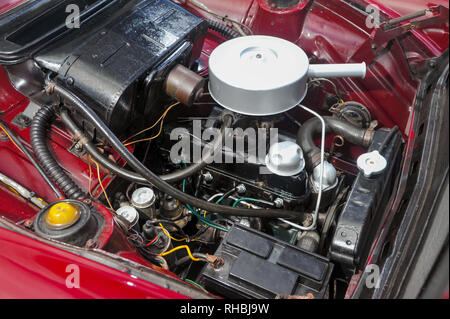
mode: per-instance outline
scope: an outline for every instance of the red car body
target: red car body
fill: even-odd
[[[412,79],[404,54],[408,55],[418,69],[424,60],[439,56],[448,49],[449,41],[448,23],[410,32],[403,44],[403,50],[394,43],[388,54],[378,57],[379,51],[370,46],[375,33],[364,25],[365,16],[351,9],[344,1],[316,0],[309,13],[298,10],[273,13],[265,5],[264,0],[232,0],[226,1],[202,0],[208,7],[252,27],[256,34],[264,34],[282,37],[301,45],[304,50],[314,54],[321,63],[360,62],[362,57],[370,60],[367,78],[363,80],[343,79],[341,84],[352,92],[352,99],[366,104],[380,124],[390,127],[397,124],[408,142],[406,148],[412,147],[416,132],[411,128],[414,117],[413,106],[420,84]],[[130,274],[129,267],[139,265],[163,278],[172,278],[170,273],[162,274],[139,256],[135,249],[116,230],[112,231],[115,241],[115,249],[118,255],[135,263],[122,267],[118,266],[122,261],[115,261],[113,266],[93,256],[55,245],[39,238],[32,238],[20,232],[19,226],[7,227],[5,221],[0,221],[0,298],[186,298],[183,294],[161,286],[164,279],[157,283],[139,274]],[[29,189],[37,189],[45,200],[50,202],[56,199],[51,190],[27,160],[8,139],[0,137],[0,170]],[[79,172],[72,176],[83,188],[89,183],[89,166],[66,150],[70,147],[70,138],[64,130],[56,128],[52,133],[51,139],[57,156],[69,172]],[[421,0],[360,0],[353,3],[377,5],[386,16],[395,18],[424,9],[441,5],[448,8],[448,1],[440,0],[431,1]],[[36,209],[4,187],[0,187],[0,215],[16,225],[22,225],[36,214]],[[7,123],[24,110],[29,101],[11,86],[4,70],[0,66],[0,112]],[[202,58],[206,64],[210,53],[223,40],[217,33],[208,33],[203,49]],[[65,281],[71,273],[67,271],[67,265],[78,264],[80,272],[80,288],[68,288]],[[0,0],[0,14],[18,5],[25,0]],[[29,147],[29,129],[15,131]],[[349,149],[350,154],[358,155],[362,151],[356,147]],[[205,13],[185,5],[188,10],[201,15]],[[92,182],[94,187],[99,181],[94,177]],[[300,24],[303,28],[296,30]]]

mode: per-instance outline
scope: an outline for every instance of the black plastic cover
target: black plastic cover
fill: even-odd
[[[225,263],[220,269],[213,269],[210,265],[206,265],[200,277],[200,282],[210,291],[231,298],[274,298],[279,295],[288,295],[305,296],[309,293],[313,294],[315,298],[323,298],[334,266],[324,257],[304,251],[268,235],[240,225],[235,225],[228,233],[217,250],[215,255],[224,259]]]
[[[57,73],[59,80],[93,108],[107,125],[117,134],[124,132],[135,118],[142,118],[145,110],[140,110],[142,114],[138,116],[138,107],[145,108],[150,94],[155,99],[149,89],[162,93],[161,87],[152,86],[153,81],[164,77],[164,71],[168,71],[175,63],[188,64],[200,54],[204,36],[207,31],[207,22],[168,0],[129,0],[105,10],[87,22],[78,30],[63,38],[37,54],[34,58],[40,66]],[[153,73],[156,69],[160,72],[156,78]],[[160,65],[164,65],[161,71]]]
[[[27,83],[31,95],[24,94],[31,98],[37,97],[36,92],[42,92],[44,73],[50,71],[57,75],[57,80],[86,102],[116,134],[122,135],[132,123],[138,128],[144,124],[144,119],[151,120],[149,113],[161,111],[152,109],[163,104],[166,97],[162,89],[165,76],[175,64],[182,64],[189,67],[200,54],[204,37],[208,28],[207,22],[168,0],[110,0],[106,1],[84,0],[40,0],[18,7],[0,18],[0,64],[5,64],[10,78],[19,83]],[[77,4],[81,9],[80,28],[70,29],[66,27],[65,20],[69,14],[65,10],[68,4]],[[27,74],[22,71],[25,65],[37,65],[29,59],[34,60],[43,71]],[[72,114],[84,129],[94,136],[95,132],[88,122]]]
[[[344,265],[349,269],[357,267],[361,268],[364,264],[369,254],[374,237],[380,226],[383,221],[382,217],[392,192],[396,175],[395,170],[398,166],[401,153],[401,136],[398,131],[386,146],[383,155],[388,162],[388,166],[382,174],[367,179],[362,173],[359,173],[353,185],[345,205],[338,220],[335,233],[330,247],[331,259]],[[371,147],[368,152],[377,151],[390,131],[386,130],[378,130],[375,134]]]

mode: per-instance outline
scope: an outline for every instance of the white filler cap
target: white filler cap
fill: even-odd
[[[363,154],[357,158],[357,165],[359,169],[364,175],[366,177],[371,177],[380,174],[385,170],[387,166],[387,162],[384,156],[382,156],[377,150],[372,152]]]
[[[131,202],[133,206],[139,209],[144,209],[149,207],[155,203],[156,197],[154,192],[153,189],[146,187],[142,187],[137,189],[132,193]]]
[[[137,210],[134,207],[130,206],[121,206],[116,212],[117,214],[127,220],[130,224],[132,226],[136,225],[139,219],[139,215]]]

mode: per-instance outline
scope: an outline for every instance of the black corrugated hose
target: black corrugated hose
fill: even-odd
[[[240,35],[237,31],[236,31],[221,23],[213,20],[208,20],[209,28],[210,29],[222,35],[226,38],[229,39],[233,39],[241,36]]]
[[[49,148],[47,138],[47,131],[55,117],[55,111],[53,106],[43,106],[36,114],[33,118],[30,131],[31,143],[35,155],[44,171],[55,183],[68,198],[76,199],[87,198],[84,193],[66,173],[60,166],[54,158]]]

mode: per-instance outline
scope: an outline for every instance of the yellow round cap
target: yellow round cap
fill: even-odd
[[[50,207],[45,217],[45,221],[50,228],[57,229],[63,229],[68,227],[76,223],[80,217],[81,213],[79,208],[75,205],[69,203],[63,202],[59,202],[61,203],[57,203]]]

